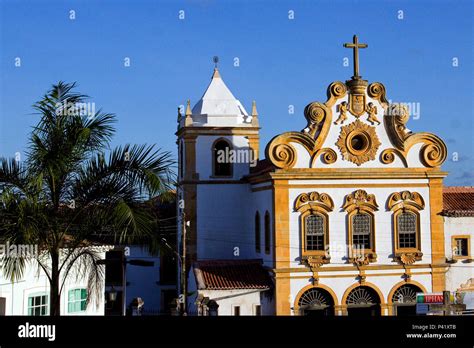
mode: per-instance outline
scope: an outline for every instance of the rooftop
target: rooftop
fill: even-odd
[[[447,216],[460,217],[474,217],[474,187],[470,186],[462,186],[458,187],[452,186],[454,187],[447,187],[443,188],[443,215]]]
[[[194,265],[194,271],[196,278],[198,289],[217,290],[250,289],[270,289],[273,284],[267,270],[265,270],[262,264],[262,260],[257,260],[215,260],[197,261]]]
[[[217,68],[215,68],[210,83],[201,99],[196,104],[192,109],[192,115],[206,115],[239,116],[244,116],[249,115],[239,100],[237,100],[222,79]]]

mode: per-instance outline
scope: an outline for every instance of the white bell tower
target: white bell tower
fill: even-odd
[[[228,241],[233,239],[240,240],[238,233],[244,233],[244,229],[249,230],[247,211],[242,205],[248,194],[248,185],[243,178],[250,173],[251,166],[255,165],[259,155],[259,135],[258,116],[255,102],[252,103],[252,113],[248,113],[240,101],[236,99],[224,82],[217,67],[217,58],[210,83],[200,100],[192,107],[188,99],[184,115],[178,113],[177,143],[178,147],[178,199],[184,208],[178,210],[179,217],[185,214],[185,220],[191,222],[186,230],[186,250],[188,266],[203,255],[207,258],[233,258],[233,245]],[[181,230],[184,223],[178,222],[179,240],[181,242]],[[204,216],[209,216],[209,220],[205,221]],[[244,248],[244,243],[240,247]]]

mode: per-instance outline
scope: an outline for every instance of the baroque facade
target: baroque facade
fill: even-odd
[[[446,144],[432,133],[414,133],[408,128],[409,112],[403,104],[389,104],[383,83],[365,81],[358,73],[358,49],[367,46],[355,41],[345,46],[354,49],[354,77],[344,82],[333,82],[327,89],[327,101],[311,101],[304,110],[305,123],[300,131],[289,131],[276,136],[261,150],[259,143],[259,122],[255,101],[249,114],[225,85],[217,68],[205,93],[192,109],[189,100],[184,115],[178,114],[177,140],[179,155],[178,199],[184,204],[178,212],[189,225],[186,229],[187,282],[188,308],[196,314],[208,313],[210,302],[219,314],[240,315],[414,315],[416,294],[456,290],[474,277],[470,264],[472,224],[462,234],[467,242],[446,237],[456,232],[445,233],[445,225],[455,223],[443,214],[443,179],[448,175],[440,168],[447,156]],[[469,251],[459,258],[468,266],[454,276],[449,259],[453,243]],[[180,223],[178,238],[182,240],[184,223]]]

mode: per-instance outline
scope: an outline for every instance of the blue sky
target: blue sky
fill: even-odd
[[[343,67],[344,56],[352,59],[352,51],[341,46],[355,34],[370,47],[360,52],[360,72],[364,79],[385,83],[388,98],[394,101],[420,103],[420,119],[409,121],[408,126],[414,131],[429,131],[441,136],[448,145],[449,157],[443,168],[451,173],[445,182],[450,185],[474,185],[473,36],[473,6],[472,1],[175,1],[130,0],[126,1],[28,1],[0,0],[0,156],[14,156],[15,152],[25,153],[28,132],[37,120],[30,107],[57,81],[78,82],[80,92],[90,95],[95,103],[105,111],[118,114],[117,132],[112,145],[128,143],[156,143],[160,148],[175,152],[176,108],[190,98],[193,105],[201,96],[208,84],[213,69],[212,56],[220,56],[220,70],[225,82],[237,98],[250,110],[252,100],[256,99],[260,117],[261,143],[265,144],[275,135],[288,130],[301,130],[305,125],[303,108],[313,100],[326,101],[326,87],[333,81],[350,79],[353,66]],[[131,67],[123,67],[126,56],[130,58]],[[75,10],[76,20],[69,20],[70,10]],[[17,56],[21,59],[21,67],[14,67]],[[295,114],[288,114],[289,105],[294,105]],[[458,152],[458,161],[453,161],[453,152]],[[234,66],[234,57],[239,59],[239,67]],[[453,68],[453,58],[457,58],[458,66]],[[294,19],[289,19],[289,11],[294,11]],[[179,19],[181,9],[186,18]]]

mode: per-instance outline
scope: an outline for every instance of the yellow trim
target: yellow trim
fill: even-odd
[[[323,278],[327,279],[336,278],[354,278],[360,275],[361,274],[354,273],[350,274],[328,275],[321,275],[320,272],[321,269],[318,269],[318,278],[322,279]],[[371,273],[369,274],[365,273],[366,278],[367,277],[376,277],[397,276],[401,276],[405,273],[401,272],[397,272],[399,273]],[[306,275],[302,276],[281,276],[278,278],[283,279],[308,279],[309,275]],[[430,275],[433,273],[431,272],[418,272],[416,273],[411,273],[412,276],[419,275]],[[408,283],[412,283],[414,281],[410,280]],[[404,283],[407,283],[407,282],[404,281]]]
[[[369,194],[365,191],[359,189],[350,194],[346,195],[345,198],[343,208],[347,213],[347,231],[348,241],[350,248],[349,258],[354,262],[358,264],[368,264],[368,262],[375,262],[377,257],[376,252],[376,241],[375,237],[376,233],[375,228],[375,216],[374,212],[378,210],[378,205],[374,194]],[[353,218],[359,214],[368,215],[370,218],[370,249],[362,249],[362,255],[357,254],[360,249],[354,249],[355,245],[353,238]],[[357,255],[353,255],[355,251]]]
[[[252,149],[254,155],[253,160],[255,160],[255,161],[259,159],[259,136],[257,135],[249,135],[247,137],[249,144],[249,148]]]
[[[273,189],[273,237],[274,251],[273,256],[275,269],[289,267],[290,263],[289,234],[289,196],[288,188],[286,187],[287,181],[275,181]],[[291,315],[290,304],[290,279],[282,279],[277,276],[275,279],[275,291],[276,315]]]
[[[387,264],[371,265],[366,265],[357,267],[349,264],[342,267],[332,266],[325,267],[318,270],[318,272],[333,272],[342,271],[346,272],[353,271],[359,271],[359,269],[370,270],[388,270],[399,269],[403,270],[408,269],[417,269],[422,268],[429,269],[446,268],[446,264],[427,264],[401,265],[397,264],[391,265]],[[282,268],[271,270],[275,273],[292,273],[307,272],[311,272],[308,267],[291,267],[287,268]]]
[[[443,209],[443,188],[442,179],[438,178],[432,178],[429,182],[430,208],[431,243],[432,265],[442,265],[446,263],[444,229],[444,222],[443,218],[440,214]],[[433,272],[432,277],[432,292],[444,291],[446,287],[445,272]]]
[[[403,208],[397,208],[392,215],[392,221],[394,244],[394,252],[396,256],[402,253],[421,253],[421,243],[420,220],[420,215],[418,210],[410,206],[407,206]],[[398,216],[403,213],[410,213],[414,214],[416,219],[416,223],[415,228],[416,228],[415,235],[416,243],[415,248],[401,248],[399,245]],[[420,258],[416,257],[417,260],[421,260],[421,256],[418,257]]]
[[[194,127],[188,128],[182,127],[174,134],[180,137],[185,138],[189,136],[208,135],[216,135],[220,136],[229,135],[235,135],[252,136],[257,135],[258,137],[260,127]]]
[[[470,235],[452,235],[451,238],[451,244],[452,258],[457,260],[470,259],[471,257],[471,248]],[[467,250],[468,254],[464,256],[455,256],[454,251],[454,250],[456,246],[455,240],[458,239],[467,239]]]
[[[324,256],[327,254],[325,249],[328,244],[329,246],[329,218],[327,213],[322,209],[318,207],[311,208],[307,209],[300,215],[300,230],[301,242],[302,256],[316,255],[320,256]],[[307,250],[306,235],[306,219],[313,215],[318,215],[323,218],[324,238],[323,236],[324,241],[323,246],[324,246],[323,250]]]

